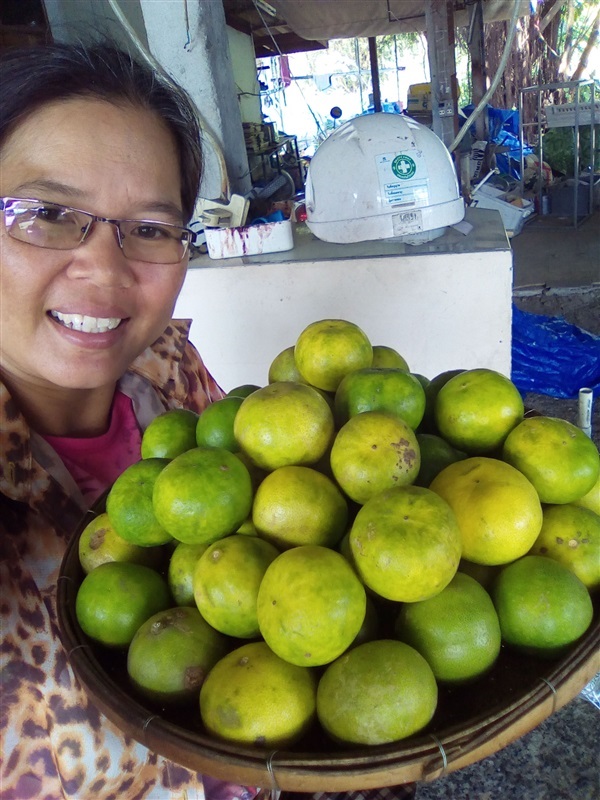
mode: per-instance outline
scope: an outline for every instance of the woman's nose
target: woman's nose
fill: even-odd
[[[71,252],[72,256],[69,271],[70,276],[74,278],[87,278],[98,285],[107,286],[116,286],[120,288],[127,288],[136,282],[130,261],[125,256],[120,245],[120,234],[116,225],[108,222],[94,222],[88,234],[82,243]]]

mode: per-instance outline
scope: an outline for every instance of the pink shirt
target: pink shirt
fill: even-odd
[[[105,433],[99,436],[82,438],[51,436],[44,436],[45,440],[53,447],[74,479],[86,500],[91,504],[129,466],[138,461],[141,456],[141,432],[134,413],[131,399],[117,389],[114,397],[109,428]]]

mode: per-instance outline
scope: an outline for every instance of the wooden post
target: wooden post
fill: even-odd
[[[369,37],[368,39],[371,71],[373,92],[373,97],[374,111],[379,113],[382,109],[379,76],[378,61],[377,54],[376,37]]]

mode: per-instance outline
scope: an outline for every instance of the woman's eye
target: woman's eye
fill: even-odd
[[[130,231],[136,237],[147,240],[158,240],[172,237],[170,233],[167,229],[160,226],[147,224],[138,225]]]
[[[66,214],[64,209],[59,208],[47,207],[41,207],[36,208],[36,215],[39,220],[46,222],[54,222],[65,221]]]

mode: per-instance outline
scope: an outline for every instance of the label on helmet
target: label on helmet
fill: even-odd
[[[411,233],[417,233],[423,231],[423,226],[422,213],[420,209],[415,208],[411,210],[400,211],[391,217],[393,234],[395,236],[399,236]]]
[[[428,204],[429,198],[429,180],[425,158],[422,151],[417,149],[411,149],[401,152],[380,154],[375,157],[380,187],[380,194],[382,203],[389,206],[423,206]]]

